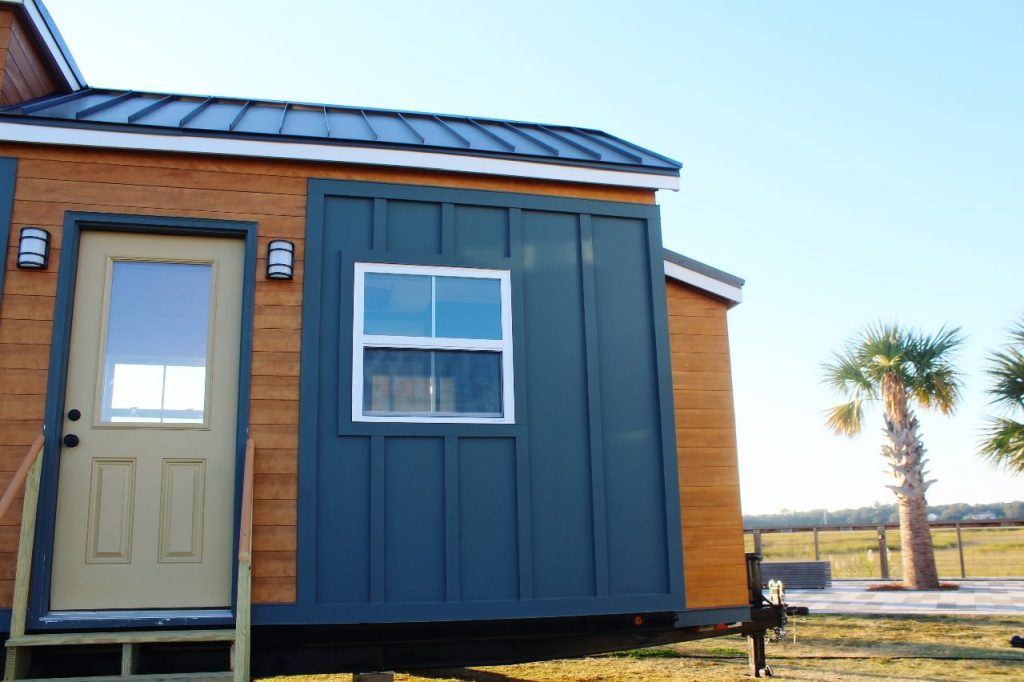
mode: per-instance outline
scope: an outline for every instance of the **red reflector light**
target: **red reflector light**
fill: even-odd
[[[642,616],[638,615],[636,616],[635,616],[633,620],[633,624],[636,626],[642,626],[644,623],[644,619]]]

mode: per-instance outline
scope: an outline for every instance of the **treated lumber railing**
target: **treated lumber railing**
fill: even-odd
[[[25,631],[41,466],[40,453],[44,445],[44,436],[36,438],[0,500],[0,518],[6,512],[24,484],[25,491],[10,630],[4,674],[4,680],[19,679],[25,676],[32,647],[77,644],[122,643],[122,677],[134,679],[134,661],[139,643],[162,641],[233,641],[231,660],[233,681],[250,682],[251,570],[254,462],[255,445],[252,439],[247,440],[243,473],[240,517],[236,609],[236,626],[233,632],[224,630],[160,632],[75,633],[26,636]],[[162,679],[179,679],[172,675]]]
[[[237,584],[235,640],[232,665],[235,682],[248,682],[250,667],[251,583],[252,526],[254,459],[255,447],[254,440],[250,438],[246,442],[245,460],[243,472],[242,495],[240,517]]]
[[[25,634],[32,559],[42,459],[39,456],[45,443],[44,435],[40,434],[33,442],[21,464],[9,483],[4,495],[0,500],[0,518],[4,515],[13,502],[23,485],[25,490],[20,531],[11,619],[9,631],[11,639]],[[8,651],[5,666],[5,679],[14,679],[17,675],[22,674],[27,661],[26,653],[13,649]]]
[[[29,450],[11,479],[0,501],[0,520],[5,515],[8,509],[16,498],[18,492],[24,483],[29,474],[31,468],[42,449],[45,441],[44,437],[41,433],[32,443]]]

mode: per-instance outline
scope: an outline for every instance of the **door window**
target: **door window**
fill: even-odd
[[[111,264],[103,354],[100,369],[102,373],[99,418],[100,424],[207,424],[207,389],[208,385],[212,264],[115,260]]]

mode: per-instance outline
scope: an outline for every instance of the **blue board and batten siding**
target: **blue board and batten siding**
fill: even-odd
[[[300,421],[298,604],[259,607],[259,620],[350,623],[489,619],[681,610],[685,607],[666,314],[658,207],[503,193],[312,179],[309,185],[303,314]],[[511,271],[516,415],[515,424],[411,424],[352,422],[353,275],[356,261],[503,269]]]

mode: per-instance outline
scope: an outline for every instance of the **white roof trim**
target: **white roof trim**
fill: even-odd
[[[25,123],[0,122],[0,140],[18,142],[157,151],[286,159],[413,168],[452,172],[494,175],[557,181],[644,188],[679,190],[678,176],[629,172],[486,157],[395,149],[257,140],[191,135],[170,135],[63,127]]]
[[[37,34],[41,37],[63,76],[74,92],[80,90],[86,85],[79,80],[74,68],[71,65],[59,42],[54,36],[49,25],[43,17],[34,0],[0,0],[0,4],[22,5],[32,22]]]
[[[736,304],[742,302],[742,291],[740,287],[727,284],[706,275],[684,267],[665,259],[664,264],[665,275],[670,278],[679,282],[690,285],[726,299]]]

